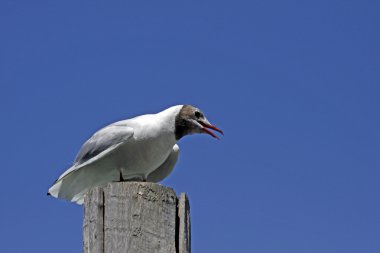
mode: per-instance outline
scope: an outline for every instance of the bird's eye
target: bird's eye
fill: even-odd
[[[195,115],[195,117],[199,119],[200,118],[203,116],[202,113],[201,113],[198,111],[196,111],[194,115]]]

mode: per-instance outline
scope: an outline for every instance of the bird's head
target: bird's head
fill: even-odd
[[[190,105],[183,105],[183,106],[177,115],[175,119],[175,134],[177,140],[181,138],[186,135],[194,134],[199,133],[206,133],[219,140],[218,136],[213,133],[210,129],[217,131],[223,135],[223,131],[218,128],[210,123],[205,116],[202,111]]]

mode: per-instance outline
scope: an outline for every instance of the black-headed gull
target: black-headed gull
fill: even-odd
[[[179,148],[176,142],[184,136],[197,133],[207,133],[215,138],[219,139],[210,129],[223,133],[220,129],[210,123],[199,109],[189,105],[177,105],[155,114],[148,114],[125,120],[116,122],[103,128],[95,133],[92,137],[83,144],[74,162],[73,166],[64,172],[54,183],[48,191],[49,195],[82,204],[85,194],[90,188],[114,181],[138,181],[159,182],[168,176],[172,171],[177,161],[179,153]]]

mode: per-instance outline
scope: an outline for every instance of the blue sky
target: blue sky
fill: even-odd
[[[180,141],[181,155],[175,171],[163,183],[189,195],[191,206],[193,252],[328,253],[380,252],[380,118],[380,29],[380,4],[375,1],[156,1],[18,1],[2,0],[0,4],[0,69],[1,155],[0,216],[2,220],[0,235],[3,252],[81,252],[82,207],[46,196],[47,187],[70,165],[82,143],[95,131],[108,123],[141,114],[155,112],[175,104],[192,104],[202,109],[211,121],[224,130],[226,136],[219,142],[205,135],[188,137]]]

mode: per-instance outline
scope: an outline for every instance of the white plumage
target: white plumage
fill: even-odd
[[[130,119],[117,122],[105,127],[97,132],[88,140],[84,143],[75,160],[73,166],[63,173],[56,181],[48,191],[49,195],[82,204],[84,196],[90,188],[114,181],[135,180],[155,182],[161,181],[171,173],[178,159],[179,148],[176,143],[178,139],[187,134],[206,132],[213,135],[206,127],[222,132],[217,128],[211,125],[203,115],[197,118],[195,112],[200,113],[197,108],[190,106],[177,105],[156,114],[149,114]]]

